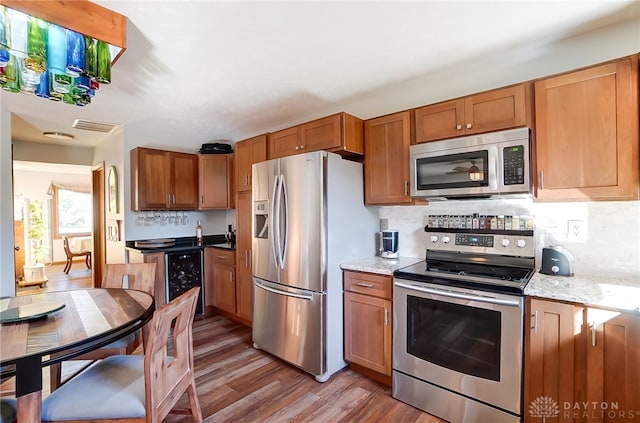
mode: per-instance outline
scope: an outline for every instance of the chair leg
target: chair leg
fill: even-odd
[[[85,262],[88,269],[91,269],[91,253],[90,253],[86,255],[86,257]]]
[[[68,274],[70,270],[71,266],[71,259],[69,258],[67,258],[65,266],[63,272],[64,270],[64,273]]]
[[[60,386],[61,382],[61,363],[57,363],[49,366],[50,368],[50,392],[53,392]]]
[[[192,375],[192,380],[188,389],[187,390],[188,397],[193,418],[194,421],[198,423],[203,423],[203,418],[200,406],[194,379]]]

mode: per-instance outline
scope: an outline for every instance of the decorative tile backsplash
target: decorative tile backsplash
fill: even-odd
[[[553,245],[562,245],[574,256],[574,270],[578,274],[636,279],[640,285],[640,201],[608,202],[539,203],[523,199],[493,199],[491,200],[463,200],[435,201],[426,206],[399,206],[381,207],[379,212],[380,218],[388,219],[388,228],[399,230],[399,247],[400,255],[406,257],[424,257],[426,246],[424,227],[430,214],[451,214],[460,215],[478,213],[489,215],[533,215],[535,220],[536,250],[536,267],[540,268],[542,247]],[[576,221],[582,224],[582,232],[579,237],[569,233],[569,221]]]

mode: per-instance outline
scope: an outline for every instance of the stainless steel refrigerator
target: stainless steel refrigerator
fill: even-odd
[[[314,375],[317,381],[323,382],[336,372],[346,366],[343,349],[343,291],[341,263],[358,258],[373,257],[375,253],[375,234],[378,224],[378,208],[364,206],[362,164],[342,159],[338,154],[319,151],[272,160],[253,165],[252,265],[254,290],[252,334],[254,345]]]

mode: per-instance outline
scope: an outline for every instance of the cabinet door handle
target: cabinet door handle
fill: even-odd
[[[537,309],[534,313],[533,320],[533,328],[534,334],[537,334],[538,332],[538,313]]]
[[[467,130],[468,129],[472,128],[472,124],[471,123],[467,123],[466,126]]]
[[[204,205],[204,195],[202,195],[201,198],[201,204]]]
[[[542,170],[541,169],[539,173],[540,177],[540,189],[543,190],[544,188],[544,171]]]
[[[371,288],[373,287],[373,284],[369,283],[360,282],[356,283],[356,285],[364,287]]]
[[[389,311],[385,306],[384,313],[384,326],[388,326],[389,324]]]
[[[594,321],[593,321],[590,326],[591,326],[591,330],[592,346],[595,347],[596,345],[597,324],[595,321]]]
[[[248,262],[248,250],[245,250],[245,267],[247,268],[249,267]]]
[[[405,196],[409,195],[409,181],[404,180],[404,194]]]
[[[457,126],[456,124],[456,130],[461,130],[462,129],[462,125],[458,124]]]

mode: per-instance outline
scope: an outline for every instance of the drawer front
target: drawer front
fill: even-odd
[[[225,264],[231,266],[235,266],[235,251],[231,250],[221,249],[217,248],[213,248],[211,255],[214,263],[219,264]]]
[[[392,296],[392,278],[391,276],[360,272],[344,271],[344,290],[378,297],[390,299]]]

